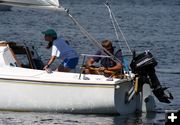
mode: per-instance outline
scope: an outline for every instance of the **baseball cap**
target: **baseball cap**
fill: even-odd
[[[42,32],[42,34],[49,36],[56,37],[57,37],[57,34],[55,30],[51,29],[47,29],[47,30]]]

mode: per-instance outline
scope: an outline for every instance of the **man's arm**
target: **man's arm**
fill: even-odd
[[[93,58],[89,58],[86,62],[86,66],[90,66],[95,62]]]
[[[118,71],[122,69],[122,64],[121,63],[117,63],[114,67],[108,67],[107,70],[112,71]]]
[[[56,56],[51,56],[50,60],[48,61],[47,65],[44,65],[46,66],[42,69],[47,69],[54,61],[56,58]]]
[[[122,64],[121,63],[117,63],[114,67],[100,67],[99,66],[98,71],[104,72],[109,71],[120,71],[122,68]]]

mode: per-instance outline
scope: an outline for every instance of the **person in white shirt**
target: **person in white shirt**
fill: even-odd
[[[52,49],[51,58],[49,60],[47,64],[43,69],[45,70],[53,63],[56,58],[60,61],[62,60],[62,63],[58,66],[57,71],[65,72],[69,72],[71,69],[75,69],[75,68],[78,63],[79,57],[76,51],[71,47],[69,45],[64,39],[60,38],[58,40],[57,35],[57,34],[53,29],[49,29],[41,33],[44,34],[44,38],[48,43],[47,49],[53,48]]]

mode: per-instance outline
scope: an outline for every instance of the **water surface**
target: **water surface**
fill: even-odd
[[[101,115],[87,115],[73,114],[51,113],[36,113],[32,112],[28,113],[16,112],[0,112],[0,124],[9,125],[20,125],[18,124],[26,125],[30,124],[37,125],[41,124],[44,125],[48,124],[85,125],[112,125],[129,124],[127,125],[138,124],[148,125],[155,124],[164,124],[165,120],[164,111],[167,109],[180,109],[180,90],[180,62],[180,8],[178,0],[170,1],[171,0],[163,1],[160,0],[156,1],[150,0],[146,2],[138,1],[133,2],[124,0],[115,0],[112,5],[112,9],[117,18],[122,30],[132,49],[142,53],[145,50],[150,50],[158,61],[157,72],[159,79],[164,86],[169,86],[171,91],[175,98],[171,104],[164,104],[157,102],[157,109],[155,113],[147,114],[135,114],[123,116]],[[11,11],[0,11],[0,40],[16,41],[21,43],[34,45],[37,49],[39,54],[44,62],[46,63],[50,55],[50,51],[45,48],[47,44],[43,39],[41,32],[49,28],[54,28],[58,33],[62,37],[69,40],[72,47],[76,48],[79,54],[84,53],[93,54],[98,48],[84,36],[69,18],[65,14],[58,12],[43,10],[19,8],[14,7]],[[70,13],[78,20],[81,25],[99,41],[106,39],[116,41],[116,39],[113,28],[110,21],[108,11],[104,5],[102,0],[96,1],[83,1],[79,0],[75,1],[67,1],[63,0],[64,6],[70,9]],[[114,42],[114,45],[118,48],[120,47],[125,49],[123,38],[121,44]]]

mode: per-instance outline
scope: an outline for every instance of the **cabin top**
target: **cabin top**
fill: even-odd
[[[35,51],[33,47],[28,47],[22,44],[19,44],[15,42],[0,41],[0,62],[1,66],[5,66],[3,65],[10,66],[21,67],[33,69],[41,69],[43,68],[43,64],[41,60],[37,57],[39,57]]]

